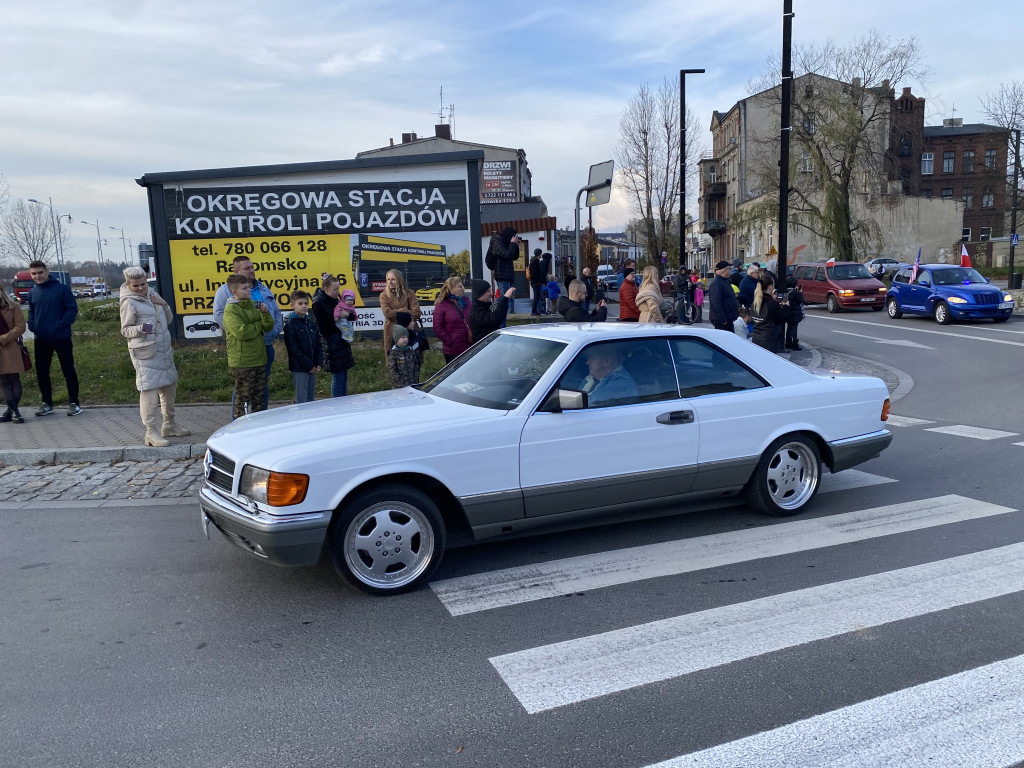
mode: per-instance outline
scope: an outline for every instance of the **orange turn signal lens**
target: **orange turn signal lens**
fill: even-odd
[[[268,476],[266,494],[267,504],[276,507],[283,507],[297,504],[303,501],[308,490],[309,476],[302,474],[291,474],[271,471]]]
[[[887,397],[883,404],[881,415],[881,421],[887,421],[890,413],[890,401]]]

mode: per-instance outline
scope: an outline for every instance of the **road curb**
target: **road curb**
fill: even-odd
[[[41,464],[68,464],[106,462],[133,461],[184,460],[199,458],[206,453],[206,442],[191,444],[180,444],[163,447],[137,446],[97,447],[74,449],[56,449],[0,450],[0,466],[15,466]]]

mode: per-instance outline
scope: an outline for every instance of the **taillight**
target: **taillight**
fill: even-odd
[[[887,397],[883,404],[880,418],[882,422],[887,421],[890,413],[890,401]]]

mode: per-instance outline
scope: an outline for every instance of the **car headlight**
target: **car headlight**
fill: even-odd
[[[955,304],[963,304],[968,303],[966,299],[958,296],[951,296],[946,300],[950,303]]]
[[[1011,302],[1013,301],[1013,297],[1011,294],[1007,293],[1003,295],[1003,301],[1006,302]]]
[[[855,295],[855,291],[847,289],[843,289],[838,292],[840,296],[851,296]]]
[[[887,288],[883,286],[878,289],[878,292],[882,293],[886,293],[888,290]]]
[[[277,507],[289,506],[303,502],[308,489],[309,477],[303,474],[282,473],[264,469],[247,464],[243,469],[239,485],[239,494],[258,502]]]

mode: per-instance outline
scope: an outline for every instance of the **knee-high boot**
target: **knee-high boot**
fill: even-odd
[[[190,430],[177,426],[175,422],[175,409],[176,383],[159,389],[163,421],[160,434],[164,437],[170,437],[187,436],[191,434]]]
[[[160,417],[159,390],[154,389],[140,392],[140,412],[143,423],[146,429],[144,444],[148,446],[163,447],[170,445],[169,441],[160,436]]]

